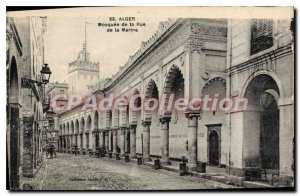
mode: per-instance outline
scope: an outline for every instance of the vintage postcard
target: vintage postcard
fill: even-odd
[[[14,7],[7,7],[6,28],[6,47],[7,131],[7,174],[9,190],[115,190],[228,190],[232,191],[263,188],[268,190],[295,189],[295,136],[294,116],[295,110],[294,7],[84,7],[13,11]]]

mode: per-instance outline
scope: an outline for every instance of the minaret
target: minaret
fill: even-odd
[[[70,63],[69,64],[68,80],[69,86],[69,94],[76,94],[87,95],[95,84],[99,81],[99,63],[90,61],[90,56],[87,50],[87,22],[85,17],[84,32],[84,41],[82,50],[79,53],[76,60]]]

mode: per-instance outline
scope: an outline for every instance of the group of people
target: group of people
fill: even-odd
[[[46,147],[46,157],[49,158],[56,158],[56,154],[55,147],[53,144],[47,144]]]

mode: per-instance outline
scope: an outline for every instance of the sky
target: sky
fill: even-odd
[[[145,22],[147,26],[138,28],[139,31],[130,33],[126,32],[107,32],[107,28],[102,27],[98,27],[98,23],[105,23],[109,22],[108,17],[85,18],[89,24],[87,24],[87,48],[90,55],[90,60],[94,62],[99,62],[100,66],[100,79],[110,77],[118,71],[120,66],[122,66],[127,62],[129,55],[133,55],[140,47],[141,41],[146,41],[154,34],[158,27],[159,22],[167,20],[167,18],[141,18],[137,17],[135,22]],[[60,82],[67,81],[68,64],[76,60],[78,54],[83,46],[85,29],[84,27],[85,17],[65,17],[49,16],[47,19],[47,30],[44,37],[45,43],[45,62],[48,63],[52,73],[50,80],[52,82],[58,81]]]

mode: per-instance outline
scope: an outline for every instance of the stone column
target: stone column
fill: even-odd
[[[72,149],[72,135],[70,133],[69,138],[69,149]]]
[[[186,115],[188,119],[188,162],[189,170],[192,171],[196,171],[197,163],[197,134],[198,120],[199,114],[186,114]]]
[[[66,136],[64,134],[63,139],[63,147],[65,150],[66,146]]]
[[[120,157],[126,156],[125,155],[125,134],[126,128],[123,127],[119,129],[120,135]]]
[[[114,154],[117,153],[117,130],[112,130],[113,136],[113,152]]]
[[[73,141],[73,135],[71,133],[70,138],[70,149],[72,149]]]
[[[71,136],[71,144],[70,146],[71,150],[74,143],[74,139],[75,137],[73,133]]]
[[[67,147],[67,140],[65,135],[64,138],[64,143],[63,141],[64,145],[64,149],[68,148]]]
[[[131,126],[130,124],[130,158],[135,158],[136,156],[136,129],[137,125],[136,124],[132,124]]]
[[[99,147],[103,147],[103,130],[100,130],[99,133]]]
[[[71,148],[72,147],[74,143],[75,146],[76,142],[76,137],[78,137],[74,134],[73,133],[72,139],[73,139]]]
[[[69,135],[67,135],[66,138],[66,149],[69,149]]]
[[[143,128],[143,158],[144,162],[147,162],[151,161],[150,156],[150,129],[151,121],[144,121],[142,122]]]
[[[65,138],[65,149],[68,149],[68,135],[66,135]]]
[[[171,118],[169,117],[164,117],[160,119],[161,125],[162,134],[161,153],[161,164],[169,165],[171,164],[169,158],[169,123]]]
[[[87,140],[86,135],[87,137],[86,133],[83,133],[83,146],[82,146],[84,150],[86,150],[87,142]]]
[[[93,150],[97,149],[96,148],[96,133],[93,129],[91,135],[92,133],[92,135],[91,139],[92,137],[91,142],[92,142],[91,145]]]
[[[108,134],[109,146],[108,150],[111,151],[112,151],[111,142],[112,142],[111,139],[112,131],[108,130]]]

